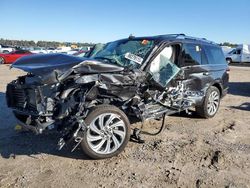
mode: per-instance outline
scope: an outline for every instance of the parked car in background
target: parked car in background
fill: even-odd
[[[34,47],[33,50],[31,50],[32,53],[39,54],[44,54],[48,53],[46,49],[39,47]]]
[[[80,145],[85,153],[90,157],[96,159],[111,157],[120,153],[126,146],[130,138],[130,122],[154,119],[162,119],[162,125],[159,131],[163,130],[165,116],[184,111],[189,112],[190,109],[196,109],[197,114],[205,118],[213,118],[218,111],[222,97],[226,95],[228,89],[229,69],[223,53],[221,47],[208,40],[185,36],[184,34],[166,35],[148,37],[131,37],[111,42],[99,47],[95,46],[87,56],[83,58],[61,54],[53,54],[39,55],[21,58],[11,66],[27,72],[27,75],[21,76],[8,84],[6,94],[8,107],[12,108],[19,124],[37,133],[41,133],[46,130],[56,129],[61,135],[58,144],[60,150],[64,145],[73,146],[72,151]],[[134,129],[133,138],[140,141],[139,132]]]
[[[0,53],[9,53],[15,50],[14,49],[14,48],[8,46],[0,45]]]
[[[79,52],[81,50],[77,49],[73,49],[67,52],[68,55],[74,55],[74,54]]]
[[[56,48],[50,47],[48,48],[46,48],[46,52],[49,53],[55,53]]]
[[[85,55],[88,51],[81,50],[77,52],[76,52],[73,54],[72,55],[80,57],[84,57]]]
[[[27,50],[18,50],[5,54],[4,53],[0,54],[0,64],[10,64],[14,62],[19,58],[25,56],[33,54],[33,53]]]
[[[59,47],[55,49],[53,53],[66,53],[72,50],[72,48],[70,47]]]
[[[250,63],[250,45],[242,44],[240,45],[239,45],[234,49],[230,51],[230,52],[225,55],[226,59],[226,60],[228,64],[233,62],[238,63],[248,63],[246,62]]]

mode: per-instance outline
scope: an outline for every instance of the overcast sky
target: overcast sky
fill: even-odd
[[[0,0],[0,38],[12,39],[37,40],[69,41],[86,42],[106,42],[127,37],[131,34],[138,36],[144,36],[174,33],[184,33],[191,36],[202,37],[212,40],[219,43],[226,41],[234,43],[250,43],[250,0],[175,0],[173,1],[161,0],[65,0]]]

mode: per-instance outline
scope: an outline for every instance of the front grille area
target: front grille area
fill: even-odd
[[[25,108],[26,99],[25,92],[22,88],[16,88],[18,87],[12,84],[8,84],[7,87],[6,95],[7,101],[8,108],[9,107],[14,107],[21,108]]]
[[[21,110],[25,110],[36,111],[36,97],[35,90],[21,88],[23,86],[16,84],[11,83],[7,85],[6,98],[8,107],[17,109]]]

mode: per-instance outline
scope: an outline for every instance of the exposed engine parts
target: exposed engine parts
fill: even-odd
[[[44,130],[56,127],[63,135],[58,144],[60,150],[67,142],[75,141],[76,145],[72,149],[73,151],[81,142],[81,132],[88,128],[84,121],[92,107],[103,104],[107,104],[114,105],[119,107],[131,116],[135,117],[140,121],[144,121],[148,119],[160,119],[164,114],[168,115],[188,109],[203,97],[204,93],[200,92],[193,92],[188,89],[185,84],[185,80],[179,81],[174,81],[170,87],[158,89],[148,84],[146,85],[148,77],[143,73],[135,71],[124,71],[122,73],[116,74],[105,74],[107,73],[84,75],[77,73],[73,74],[62,82],[39,85],[38,79],[35,75],[30,74],[10,83],[7,90],[8,96],[15,96],[15,98],[8,97],[8,105],[15,109],[15,113],[18,119],[20,119],[26,127],[31,127],[37,133],[42,133]],[[32,115],[25,115],[26,110],[33,113]],[[18,113],[22,109],[22,114]]]

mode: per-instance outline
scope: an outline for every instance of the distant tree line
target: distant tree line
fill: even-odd
[[[79,47],[89,46],[93,46],[95,44],[91,43],[87,43],[73,42],[65,42],[47,41],[39,41],[35,42],[32,40],[12,40],[0,38],[0,45],[3,45],[15,47],[43,47],[47,48],[51,47],[55,48],[59,46],[68,46],[75,45]]]
[[[226,46],[234,48],[238,46],[238,44],[234,44],[227,42],[223,42],[225,43],[220,43],[220,46]]]
[[[15,47],[43,47],[47,48],[51,47],[55,48],[59,46],[68,46],[75,45],[79,47],[89,46],[93,46],[95,44],[91,43],[87,43],[73,42],[66,42],[48,41],[39,41],[35,42],[32,40],[12,40],[0,38],[0,45],[3,45]],[[227,42],[223,42],[225,43],[220,43],[221,46],[237,47],[238,44],[234,44]]]

